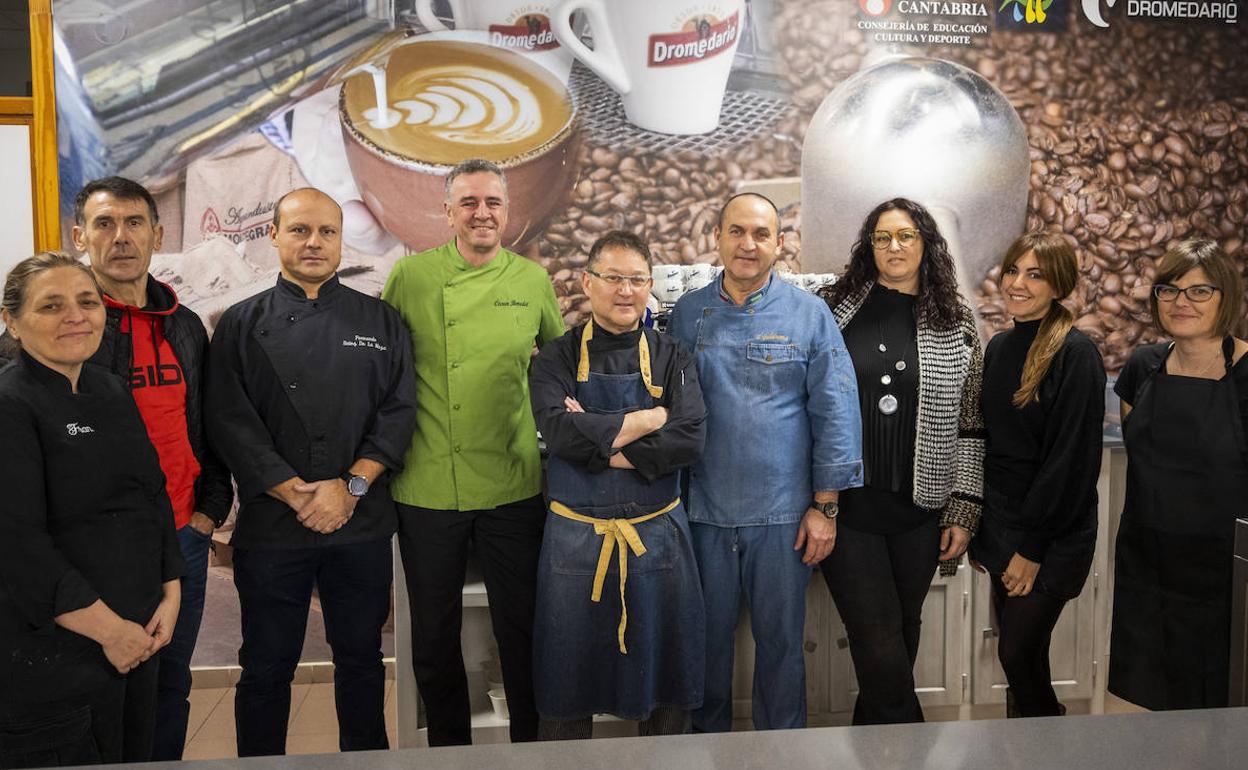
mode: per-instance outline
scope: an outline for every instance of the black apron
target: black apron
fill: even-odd
[[[590,474],[584,467],[551,455],[547,475],[550,504],[539,562],[534,633],[534,690],[538,714],[546,720],[570,720],[605,712],[626,719],[646,719],[659,705],[691,710],[702,704],[705,669],[705,611],[686,513],[680,499],[677,471],[648,481],[634,470],[610,468]],[[652,384],[648,342],[643,329],[639,341],[640,373],[609,375],[590,371],[588,348],[593,322],[583,331],[575,396],[585,411],[601,414],[625,414],[657,405],[662,388]]]
[[[1228,337],[1223,345],[1226,373],[1219,381],[1166,374],[1164,361],[1138,388],[1134,407],[1124,424],[1124,441],[1129,455],[1126,499],[1116,544],[1115,581],[1108,688],[1112,693],[1152,710],[1227,706],[1228,699],[1230,618],[1234,523],[1248,498],[1248,456],[1232,367],[1233,339]]]

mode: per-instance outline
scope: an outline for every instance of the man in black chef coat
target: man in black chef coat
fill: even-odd
[[[550,502],[540,558],[534,639],[536,704],[540,718],[539,737],[547,739],[589,738],[595,712],[638,721],[641,735],[686,732],[691,711],[702,704],[705,663],[705,610],[686,515],[679,497],[678,470],[696,460],[703,448],[705,411],[692,356],[671,337],[641,327],[651,283],[648,247],[630,231],[611,231],[594,243],[581,281],[591,305],[592,319],[546,345],[531,367],[530,392],[536,422],[551,452],[546,476]]]
[[[385,474],[399,467],[415,424],[415,388],[409,332],[398,313],[380,300],[341,285],[336,274],[341,258],[341,209],[325,193],[306,187],[286,194],[277,204],[269,233],[282,265],[276,286],[229,308],[218,323],[211,345],[208,397],[209,431],[237,482],[241,509],[233,538],[235,582],[240,598],[243,639],[235,707],[239,756],[284,754],[292,678],[301,652],[313,588],[317,590],[334,664],[340,750],[387,749],[383,712],[384,670],[381,658],[381,628],[388,614],[392,567],[390,542],[398,521]]]

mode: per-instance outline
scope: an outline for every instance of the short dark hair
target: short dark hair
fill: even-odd
[[[1187,239],[1167,251],[1158,259],[1154,284],[1171,284],[1193,269],[1200,268],[1204,270],[1211,284],[1219,289],[1221,293],[1219,309],[1214,320],[1214,332],[1220,337],[1227,335],[1239,320],[1243,302],[1243,280],[1238,266],[1213,239]],[[1155,327],[1164,334],[1170,334],[1162,325],[1157,296],[1150,292],[1150,310]]]
[[[338,207],[340,216],[340,225],[343,214],[341,206],[330,196],[317,188],[311,187],[301,187],[289,191],[281,196],[274,205],[272,224],[275,229],[280,229],[280,210],[283,203],[288,197],[297,193],[308,191],[316,192],[324,196],[331,201]]]
[[[749,196],[763,200],[771,207],[775,215],[776,223],[776,232],[779,233],[780,229],[780,215],[776,204],[768,197],[759,193],[747,192],[736,193],[728,198],[720,209],[717,220],[717,227],[722,231],[724,223],[724,218],[726,210],[731,203],[737,199]]]
[[[593,269],[600,257],[603,250],[609,248],[621,248],[632,252],[642,257],[646,262],[648,266],[652,264],[652,256],[649,247],[641,237],[630,231],[624,230],[611,230],[597,239],[590,248],[586,269]]]
[[[85,204],[94,193],[104,192],[120,200],[142,200],[148,205],[153,227],[160,222],[154,197],[144,186],[130,179],[118,176],[111,176],[90,181],[79,191],[75,199],[74,209],[75,223],[80,226],[85,225]]]
[[[494,162],[480,158],[473,158],[462,161],[454,166],[447,176],[445,183],[445,201],[450,203],[451,188],[455,179],[462,175],[478,173],[490,173],[499,178],[503,189],[504,200],[508,199],[507,183],[504,171]]]

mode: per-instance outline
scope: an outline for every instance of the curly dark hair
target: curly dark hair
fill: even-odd
[[[962,316],[964,303],[958,291],[955,266],[946,242],[929,212],[920,204],[904,198],[894,198],[880,204],[868,214],[851,250],[850,261],[843,275],[833,284],[820,290],[819,294],[832,309],[845,299],[858,293],[869,283],[877,280],[878,274],[871,237],[882,214],[891,210],[900,210],[908,214],[915,223],[922,237],[924,248],[919,271],[919,290],[915,305],[916,320],[934,329],[947,330],[958,326]]]

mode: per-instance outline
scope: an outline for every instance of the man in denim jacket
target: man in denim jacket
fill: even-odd
[[[832,551],[835,540],[838,491],[862,485],[861,426],[854,370],[835,321],[825,302],[776,278],[771,269],[782,241],[777,210],[768,198],[748,192],[728,199],[715,232],[724,269],[718,280],[681,298],[673,311],[668,330],[694,353],[708,413],[705,452],[690,472],[688,511],[706,606],[707,668],[704,704],[693,720],[697,732],[731,730],[734,633],[743,591],[750,610],[756,648],[752,716],[755,729],[799,728],[806,725],[804,649],[805,593],[813,568]]]

